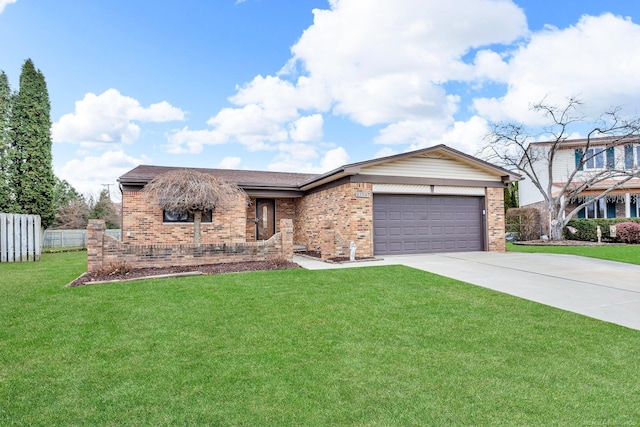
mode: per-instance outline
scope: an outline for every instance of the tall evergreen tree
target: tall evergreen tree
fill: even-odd
[[[32,61],[28,58],[22,67],[19,90],[13,102],[10,122],[13,133],[13,148],[11,157],[10,175],[16,202],[22,212],[30,214],[37,214],[41,216],[43,227],[48,227],[53,222],[55,215],[53,192],[54,186],[54,175],[52,169],[50,103],[44,76],[40,70],[36,70]]]
[[[12,96],[7,76],[3,70],[0,74],[0,212],[12,212],[16,211],[13,194],[11,189],[10,168],[10,154],[12,147],[12,134],[10,124],[11,106]]]

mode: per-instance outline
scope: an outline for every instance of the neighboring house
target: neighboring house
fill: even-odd
[[[504,230],[503,187],[508,183],[520,179],[519,175],[442,145],[406,153],[347,165],[324,174],[310,174],[218,169],[197,169],[236,184],[250,197],[250,205],[239,197],[237,205],[203,215],[201,243],[229,241],[236,243],[268,239],[278,231],[279,219],[293,219],[293,243],[314,250],[337,252],[352,242],[356,244],[358,258],[376,255],[465,251],[505,251]],[[176,168],[171,167],[140,165],[119,178],[122,194],[123,242],[134,244],[176,244],[193,242],[193,218],[186,212],[164,212],[145,197],[141,189],[156,176]]]
[[[572,184],[567,190],[572,191],[599,174],[605,177],[575,194],[570,196],[565,211],[566,215],[581,204],[592,199],[606,190],[616,185],[624,177],[606,176],[609,171],[618,170],[622,172],[637,171],[640,164],[640,140],[634,138],[622,143],[617,139],[606,137],[601,138],[565,140],[560,144],[553,163],[552,172],[553,180],[552,185],[553,197],[558,196],[568,180],[569,175],[578,168]],[[589,204],[577,213],[577,218],[627,218],[640,216],[640,178],[636,177],[630,179],[601,199]],[[519,201],[521,207],[534,207],[540,210],[544,229],[549,221],[549,215],[540,192],[529,178],[525,178],[519,185]],[[553,143],[547,142],[529,144],[528,151],[537,150],[543,160],[535,161],[535,168],[542,186],[546,188],[549,182],[548,163],[546,156]]]

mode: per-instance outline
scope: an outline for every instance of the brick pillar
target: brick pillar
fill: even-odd
[[[282,255],[289,261],[293,261],[293,223],[292,219],[280,219],[280,232],[282,237],[281,244]]]
[[[503,188],[486,188],[486,204],[487,210],[486,214],[487,228],[488,251],[499,252],[506,252],[505,229],[504,196]]]
[[[98,219],[90,219],[87,228],[87,248],[88,270],[89,273],[99,271],[103,266],[103,240],[106,228],[104,220]]]

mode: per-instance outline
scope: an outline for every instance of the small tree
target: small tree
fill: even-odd
[[[507,184],[504,189],[504,207],[506,212],[511,208],[519,208],[518,197],[518,181]]]
[[[551,218],[551,240],[561,240],[563,236],[562,232],[569,220],[587,205],[605,197],[613,191],[621,187],[632,178],[639,176],[638,168],[631,169],[625,168],[624,160],[611,158],[606,167],[589,172],[584,170],[584,166],[598,154],[593,150],[589,150],[593,145],[602,143],[602,137],[606,137],[606,148],[610,149],[637,141],[640,130],[640,120],[636,118],[622,118],[619,108],[606,112],[594,122],[580,115],[578,111],[583,102],[575,98],[569,98],[567,104],[561,107],[547,104],[544,100],[532,107],[533,111],[542,114],[551,123],[540,131],[534,131],[519,123],[498,123],[487,137],[487,143],[480,154],[487,159],[508,169],[520,171],[534,184],[542,196]],[[563,177],[554,177],[554,165],[563,144],[573,132],[581,130],[588,126],[588,132],[580,156],[576,157],[575,167],[562,171]],[[587,200],[577,198],[583,191],[599,187],[596,185],[610,180],[614,181]],[[569,212],[565,213],[568,203],[574,200],[581,200],[576,207]],[[562,183],[559,189],[553,186],[558,182]],[[545,139],[547,143],[531,143]]]
[[[119,216],[116,208],[110,197],[110,192],[106,189],[101,191],[98,199],[95,203],[91,203],[90,210],[89,219],[101,219],[105,220],[106,228],[111,229],[120,228],[120,223]]]
[[[75,188],[65,180],[55,177],[54,194],[54,205],[56,212],[55,218],[51,228],[60,229],[86,229],[91,210],[89,205],[83,196],[77,192]]]
[[[56,216],[52,228],[61,229],[86,229],[91,212],[89,205],[81,194],[77,198],[69,201],[68,204],[61,206],[56,209]]]
[[[208,174],[191,169],[179,169],[159,175],[146,185],[144,191],[147,197],[159,205],[163,210],[172,211],[186,211],[194,214],[194,243],[199,244],[201,236],[201,220],[203,211],[213,211],[218,207],[230,203],[236,202],[240,195],[247,199],[246,193],[236,185]]]
[[[53,195],[54,207],[57,209],[64,206],[68,205],[72,201],[78,199],[79,195],[77,191],[70,183],[55,176],[54,179],[55,181]]]

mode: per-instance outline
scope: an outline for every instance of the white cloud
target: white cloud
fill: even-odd
[[[338,147],[328,151],[324,156],[321,162],[321,168],[325,171],[329,171],[344,165],[348,163],[350,158],[346,150],[342,147]]]
[[[215,131],[227,136],[228,138],[233,137],[239,142],[244,145],[250,150],[255,151],[267,148],[265,142],[279,142],[287,140],[288,134],[282,123],[281,119],[272,116],[272,111],[267,110],[256,104],[249,104],[241,108],[226,108],[222,110],[215,116],[210,119],[207,123],[214,127]],[[292,119],[296,116],[292,114]]]
[[[220,132],[213,130],[190,130],[187,126],[182,129],[172,131],[167,137],[168,143],[165,147],[167,152],[173,154],[197,154],[202,152],[204,145],[214,145],[223,144],[228,141],[228,137]]]
[[[525,15],[513,2],[505,0],[400,0],[393,2],[382,0],[337,0],[329,2],[329,9],[314,9],[314,21],[292,48],[292,57],[275,76],[258,76],[240,87],[229,100],[234,106],[222,109],[207,122],[211,128],[208,132],[219,132],[230,142],[239,142],[252,151],[271,149],[281,143],[319,141],[322,137],[323,115],[331,111],[366,126],[387,124],[378,142],[408,144],[417,142],[415,131],[401,141],[400,129],[408,123],[419,124],[418,130],[446,130],[459,106],[459,98],[448,94],[442,84],[452,80],[471,81],[487,79],[505,78],[505,64],[498,55],[486,51],[476,54],[475,63],[467,63],[465,57],[470,50],[493,44],[509,43],[528,34]],[[187,138],[172,148],[173,152],[198,152],[204,143],[197,140],[200,134],[193,133],[192,149]],[[283,151],[283,159],[291,154]]]
[[[228,156],[226,157],[225,157],[218,163],[217,168],[226,169],[236,169],[240,166],[241,162],[241,158],[239,157],[232,156]]]
[[[292,140],[301,142],[312,141],[316,141],[321,139],[323,135],[323,116],[320,114],[314,114],[314,115],[302,117],[290,125],[289,133]]]
[[[141,130],[140,126],[133,122],[164,122],[180,120],[184,120],[185,115],[183,111],[164,101],[145,108],[136,99],[122,95],[115,89],[110,89],[99,95],[87,93],[83,99],[75,102],[75,112],[64,115],[52,127],[52,139],[56,142],[70,142],[86,144],[134,143],[139,137]]]
[[[440,84],[449,80],[473,79],[474,67],[463,62],[462,57],[471,49],[495,43],[509,43],[527,33],[526,19],[522,10],[509,1],[481,0],[452,0],[448,1],[402,0],[393,3],[383,0],[360,1],[356,0],[331,1],[331,10],[314,10],[314,24],[307,29],[293,48],[294,59],[302,63],[312,79],[320,81],[328,88],[336,105],[335,111],[365,125],[389,123],[396,121],[446,117],[446,93]],[[479,64],[486,69],[485,60]]]
[[[609,14],[598,16],[583,16],[577,24],[564,29],[550,27],[532,36],[529,42],[518,50],[508,62],[508,90],[505,96],[500,98],[485,98],[475,100],[475,107],[479,113],[494,120],[511,119],[535,125],[541,123],[540,116],[530,111],[529,106],[544,99],[551,104],[564,105],[568,96],[579,96],[585,103],[585,114],[598,115],[613,106],[621,106],[636,110],[640,109],[640,53],[640,26],[627,19]]]
[[[66,180],[80,192],[87,195],[94,195],[99,193],[103,188],[103,184],[116,184],[117,178],[131,169],[139,165],[147,162],[147,158],[143,156],[138,158],[129,155],[120,150],[118,151],[108,151],[99,156],[86,156],[83,158],[70,160],[61,167],[55,170],[55,174],[62,179]]]
[[[267,169],[274,171],[291,172],[314,173],[323,173],[349,163],[349,155],[343,147],[336,147],[325,152],[318,164],[311,163],[311,160],[318,157],[317,152],[313,149],[315,155],[311,155],[312,149],[309,145],[306,150],[296,150],[292,148],[302,148],[297,144],[293,144],[288,146],[286,151],[280,152],[268,166]]]
[[[281,153],[285,153],[291,158],[297,160],[305,160],[303,161],[312,160],[318,158],[319,156],[317,149],[314,145],[301,143],[282,143],[278,145],[278,149]]]
[[[374,156],[374,158],[378,158],[390,156],[397,154],[399,154],[399,152],[389,147],[384,147],[378,151]]]
[[[0,0],[0,13],[2,13],[3,12],[5,7],[8,5],[15,3],[18,0]]]
[[[484,138],[490,129],[487,120],[476,115],[465,121],[452,121],[448,123],[441,121],[424,120],[420,121],[406,121],[392,124],[381,131],[380,135],[374,142],[387,145],[408,145],[407,151],[428,147],[440,144],[444,144],[464,152],[472,154],[479,151],[484,142]],[[377,157],[395,154],[395,150],[385,147],[376,154]]]
[[[484,144],[484,138],[488,133],[490,129],[488,123],[484,118],[478,116],[474,116],[466,121],[456,121],[447,131],[442,133],[427,141],[422,141],[412,144],[407,150],[411,150],[443,144],[469,154],[474,155],[478,153]]]
[[[379,136],[374,139],[375,143],[389,145],[404,145],[408,144],[427,145],[435,137],[437,137],[446,131],[450,123],[443,121],[425,119],[423,120],[409,120],[397,122],[390,125],[381,130]]]

